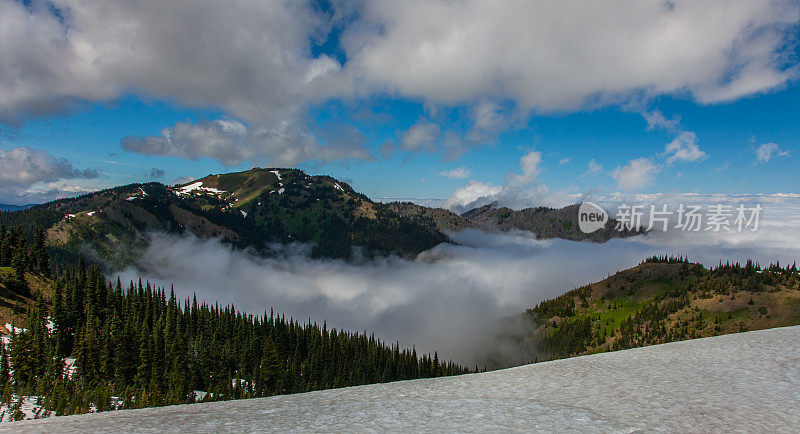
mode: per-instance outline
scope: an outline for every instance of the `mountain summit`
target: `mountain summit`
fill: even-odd
[[[303,242],[313,244],[313,255],[340,258],[352,256],[354,247],[360,247],[364,254],[385,254],[414,255],[447,240],[441,232],[396,214],[384,205],[374,202],[345,183],[328,176],[310,176],[301,170],[280,168],[255,168],[248,171],[208,176],[188,183],[168,186],[159,183],[133,184],[109,189],[75,198],[58,200],[26,211],[30,220],[48,229],[48,241],[68,257],[81,250],[94,252],[103,260],[117,266],[123,266],[135,260],[135,246],[146,246],[149,235],[155,232],[190,234],[200,237],[217,237],[239,248],[265,249],[269,243]]]
[[[533,208],[516,211],[506,208],[483,207],[458,215],[447,210],[397,202],[385,204],[372,201],[346,183],[329,176],[310,176],[301,170],[285,168],[255,168],[242,172],[209,175],[186,183],[169,186],[158,183],[133,184],[109,189],[73,198],[63,199],[12,213],[3,213],[3,221],[10,224],[24,222],[32,230],[37,226],[47,229],[47,238],[52,250],[65,261],[74,263],[82,252],[116,268],[136,262],[137,247],[144,247],[153,233],[191,234],[203,238],[218,238],[238,248],[249,248],[266,253],[270,244],[298,242],[310,244],[315,257],[349,258],[355,255],[391,255],[412,256],[448,240],[446,233],[469,228],[491,231],[524,230],[535,233],[538,237],[603,242],[613,237],[634,235],[638,232],[620,233],[612,230],[614,220],[609,221],[606,230],[586,235],[577,229],[577,205],[561,209]]]

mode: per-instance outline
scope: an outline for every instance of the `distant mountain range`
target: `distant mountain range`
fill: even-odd
[[[604,242],[610,239],[640,235],[642,231],[623,230],[616,231],[617,220],[609,219],[603,229],[589,234],[580,231],[578,224],[579,204],[557,209],[545,207],[528,208],[520,210],[514,210],[504,207],[498,207],[494,204],[473,209],[460,215],[444,209],[426,207],[407,202],[393,202],[387,204],[392,211],[404,216],[414,218],[422,224],[433,224],[438,231],[451,232],[470,228],[493,232],[503,232],[512,230],[531,231],[540,239],[560,238],[565,240]]]
[[[78,258],[77,252],[96,254],[98,261],[122,267],[135,260],[137,247],[145,246],[152,232],[189,233],[199,237],[217,237],[239,248],[250,248],[266,252],[268,243],[304,242],[313,245],[313,256],[348,258],[357,250],[363,255],[390,254],[412,256],[448,240],[447,232],[471,228],[492,231],[522,230],[534,232],[538,237],[602,242],[614,237],[631,236],[639,232],[614,232],[615,221],[609,221],[604,229],[588,235],[581,232],[577,225],[577,205],[561,209],[533,208],[516,211],[507,208],[481,207],[459,215],[444,209],[426,207],[406,202],[379,203],[356,191],[348,184],[328,176],[311,176],[298,169],[274,168],[255,168],[248,171],[207,176],[188,183],[171,186],[158,183],[134,184],[117,187],[73,198],[59,200],[1,216],[3,222],[45,227],[51,248],[61,251],[64,258]]]
[[[22,210],[35,206],[34,204],[22,205],[16,205],[0,204],[0,211],[6,212]]]

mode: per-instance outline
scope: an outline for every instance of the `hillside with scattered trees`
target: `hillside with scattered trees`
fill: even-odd
[[[800,274],[795,264],[784,266],[774,264],[763,268],[751,261],[744,264],[720,264],[710,269],[682,258],[668,257],[652,257],[632,269],[622,271],[600,282],[576,289],[556,298],[542,302],[526,312],[536,328],[533,339],[539,359],[559,358],[753,330],[800,324]]]
[[[470,371],[450,361],[440,361],[436,353],[419,355],[416,351],[385,343],[371,335],[327,328],[326,323],[301,322],[272,312],[255,315],[235,310],[235,306],[222,306],[198,302],[196,298],[180,300],[170,291],[140,282],[108,282],[97,266],[78,265],[53,272],[49,266],[41,230],[29,246],[22,227],[0,230],[0,303],[0,320],[7,324],[0,351],[0,381],[3,385],[0,406],[3,420],[37,417],[274,395],[398,380],[455,375]]]

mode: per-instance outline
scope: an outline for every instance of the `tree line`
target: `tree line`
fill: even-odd
[[[451,361],[440,361],[437,353],[420,355],[413,349],[401,349],[399,343],[387,344],[371,334],[329,329],[325,323],[301,322],[272,312],[254,315],[238,311],[233,307],[199,302],[195,297],[179,300],[173,292],[141,282],[109,282],[98,267],[79,264],[53,273],[47,268],[41,235],[29,247],[18,229],[4,230],[0,246],[11,245],[11,259],[2,263],[13,268],[13,275],[25,282],[27,272],[50,276],[52,295],[37,294],[27,310],[24,331],[12,330],[9,345],[0,345],[0,380],[5,385],[0,402],[19,411],[22,396],[38,396],[43,412],[61,415],[125,408],[135,408],[196,402],[199,391],[206,392],[204,400],[222,400],[266,396],[391,381],[463,374],[471,371]]]
[[[581,287],[553,299],[543,301],[526,312],[536,323],[546,329],[536,340],[537,349],[548,358],[563,358],[595,351],[612,351],[722,334],[726,324],[735,323],[732,312],[709,313],[692,307],[692,299],[728,298],[732,300],[743,291],[749,298],[748,305],[753,306],[753,298],[757,293],[778,291],[782,288],[800,291],[800,273],[795,262],[790,265],[772,264],[765,268],[751,260],[741,263],[722,263],[707,270],[699,264],[691,263],[683,256],[654,256],[646,259],[643,263],[673,264],[679,267],[680,274],[686,281],[665,283],[661,289],[640,302],[634,312],[618,321],[618,327],[608,334],[609,319],[602,319],[603,312],[617,309],[619,303],[635,301],[637,297],[620,286],[621,295],[594,297],[590,286]],[[786,316],[786,325],[795,324],[799,321],[796,317]],[[736,331],[746,331],[746,326],[734,324]],[[594,312],[589,312],[598,302],[601,307]],[[761,307],[758,313],[766,315],[766,308]]]

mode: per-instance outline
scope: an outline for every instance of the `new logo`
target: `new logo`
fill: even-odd
[[[584,233],[589,234],[605,227],[605,225],[608,220],[608,214],[599,205],[589,202],[585,202],[580,205],[578,213],[578,222],[580,230]]]

